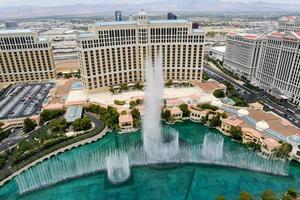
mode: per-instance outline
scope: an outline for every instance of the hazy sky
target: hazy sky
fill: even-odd
[[[52,6],[70,4],[82,3],[89,4],[113,3],[139,3],[156,1],[154,0],[110,0],[112,1],[106,0],[0,0],[0,7],[5,6],[12,6],[27,5],[48,6]],[[276,3],[295,3],[299,4],[299,0],[259,0],[257,1],[262,1]],[[223,0],[226,1],[238,1],[243,2],[256,1],[258,0]],[[155,0],[157,1],[162,1],[164,0]],[[179,0],[177,1],[181,1],[183,0]],[[201,0],[198,1],[201,2]]]

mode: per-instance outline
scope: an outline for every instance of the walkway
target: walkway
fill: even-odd
[[[71,144],[67,146],[56,150],[36,160],[20,169],[9,176],[1,181],[0,184],[0,186],[4,185],[6,182],[12,179],[16,176],[20,174],[24,171],[37,164],[58,154],[72,149],[73,148],[79,147],[79,146],[91,143],[96,141],[100,139],[104,136],[105,136],[108,131],[107,127],[105,127],[101,132],[94,136],[90,138],[84,139],[86,140],[79,141],[75,143]],[[92,114],[88,114],[90,118],[93,118]],[[96,123],[93,119],[92,121],[96,124],[94,125],[97,125],[97,121]],[[99,125],[99,122],[98,123]]]

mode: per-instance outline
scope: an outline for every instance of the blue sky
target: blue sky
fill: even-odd
[[[48,6],[52,6],[70,4],[82,3],[89,4],[113,3],[136,3],[151,2],[155,0],[113,0],[109,1],[105,0],[0,0],[0,6],[11,6],[28,5],[32,5],[43,6],[47,5]],[[259,0],[257,1],[262,1],[276,3],[295,3],[299,4],[299,0]],[[223,0],[226,1],[236,1],[245,2],[254,1],[252,0]],[[159,1],[163,1],[161,0],[156,0]],[[183,0],[179,0],[177,1],[181,1]],[[198,1],[201,2],[201,0]],[[258,0],[253,0],[256,1]]]

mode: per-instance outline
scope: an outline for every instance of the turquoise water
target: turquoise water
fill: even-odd
[[[132,177],[126,184],[119,186],[113,186],[107,180],[106,173],[99,173],[56,185],[52,187],[22,196],[18,196],[18,188],[14,179],[0,189],[0,199],[7,200],[23,199],[26,200],[46,200],[63,199],[67,200],[98,199],[183,199],[199,199],[212,200],[219,195],[224,195],[229,199],[235,199],[240,191],[247,191],[258,197],[261,192],[266,189],[271,189],[279,194],[291,187],[300,189],[300,164],[292,163],[290,169],[290,177],[281,177],[244,170],[232,168],[198,165],[190,165],[174,166],[161,169],[150,167],[132,168]],[[112,147],[114,148],[125,145],[134,145],[140,142],[140,132],[135,133],[120,135],[113,133],[109,134],[99,141],[73,150],[57,156],[73,159],[79,151],[87,153],[95,148],[99,148],[105,150]],[[206,132],[218,132],[196,123],[189,122],[185,122],[172,126],[180,132],[180,139],[193,143],[202,143]],[[240,145],[233,142],[231,142],[229,138],[225,138],[225,144],[230,145]],[[51,163],[51,159],[47,161]]]

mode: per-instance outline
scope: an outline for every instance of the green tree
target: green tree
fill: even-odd
[[[233,139],[238,140],[242,140],[242,132],[240,127],[231,127],[230,131],[229,131]]]
[[[133,118],[133,126],[136,128],[140,127],[141,123],[141,118],[140,113],[138,109],[134,108],[131,112],[131,114]]]
[[[217,98],[224,98],[225,96],[225,94],[223,90],[215,90],[213,93],[213,95]]]
[[[76,119],[72,124],[73,129],[76,131],[83,131],[87,130],[91,128],[91,120],[86,116],[85,116],[81,119]]]
[[[286,143],[282,143],[280,147],[277,149],[276,154],[279,158],[280,157],[284,158],[289,157],[289,153],[291,152],[293,147],[292,146],[291,144]]]
[[[190,109],[189,111],[188,106],[187,104],[182,104],[178,107],[181,109],[183,117],[189,117],[190,113]]]
[[[65,130],[67,126],[67,124],[66,119],[62,118],[58,119],[56,119],[51,121],[49,125],[49,129],[53,132],[65,131]]]
[[[206,115],[201,118],[201,122],[204,124],[206,124],[208,120],[208,114]]]
[[[212,117],[209,121],[209,127],[214,128],[212,127],[217,127],[221,125],[220,115],[216,115]]]
[[[226,200],[226,197],[224,196],[219,196],[214,200]]]
[[[253,198],[250,193],[246,192],[241,192],[239,196],[238,200],[253,200]]]
[[[296,200],[299,194],[298,193],[295,189],[290,189],[292,188],[288,189],[288,191],[283,194],[281,200]]]
[[[166,87],[171,87],[173,85],[173,81],[172,80],[168,80],[165,84]]]
[[[120,85],[120,89],[123,91],[127,91],[128,90],[128,86],[127,83],[124,83]]]
[[[261,195],[261,200],[277,200],[277,198],[275,194],[272,190],[268,190],[264,191]]]
[[[24,120],[24,124],[23,131],[26,133],[33,131],[37,125],[35,121],[31,119],[27,118]]]
[[[171,113],[170,110],[166,109],[163,111],[163,119],[167,120],[171,117]]]
[[[63,115],[65,111],[63,110],[58,109],[54,110],[43,110],[40,115],[40,124],[42,124],[48,121],[59,117]]]

